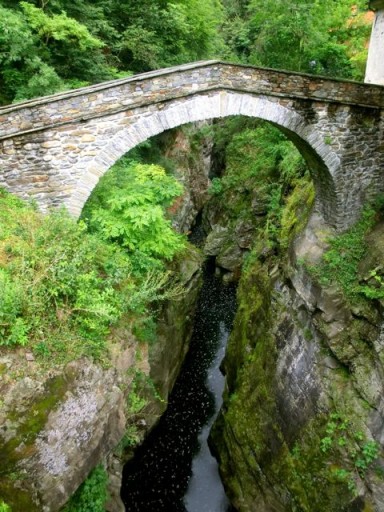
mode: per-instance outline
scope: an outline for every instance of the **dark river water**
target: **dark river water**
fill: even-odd
[[[219,369],[220,362],[224,355],[225,348],[236,308],[234,285],[224,285],[207,269],[205,273],[205,281],[201,292],[190,350],[169,400],[168,407],[157,426],[138,450],[134,459],[125,465],[123,475],[122,498],[128,512],[226,512],[233,511],[227,499],[219,477],[217,463],[210,453],[207,443],[209,431],[221,405],[224,379]]]

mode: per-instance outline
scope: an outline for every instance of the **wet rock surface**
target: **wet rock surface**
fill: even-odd
[[[371,511],[378,512],[383,510],[384,483],[382,478],[383,414],[382,314],[379,306],[367,310],[360,306],[358,316],[337,288],[321,286],[306,269],[302,262],[304,257],[308,265],[317,263],[326,246],[327,234],[319,219],[313,214],[306,230],[296,242],[288,266],[282,264],[276,269],[267,258],[255,261],[242,278],[239,291],[239,306],[224,365],[228,389],[222,412],[214,427],[213,442],[219,457],[222,475],[230,498],[239,511],[286,512],[296,510],[308,512]],[[368,460],[364,455],[369,446],[375,446],[375,456]],[[380,260],[378,249],[382,244],[377,236],[374,251]],[[364,460],[364,469],[358,466]]]

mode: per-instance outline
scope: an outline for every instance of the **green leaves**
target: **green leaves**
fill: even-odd
[[[213,199],[225,205],[229,216],[237,219],[249,217],[249,222],[263,226],[266,244],[286,248],[295,234],[305,221],[313,200],[313,185],[309,178],[305,161],[293,144],[278,129],[265,122],[234,116],[224,123],[215,125],[214,137],[217,154],[225,154],[225,174],[219,179],[214,177],[210,190]],[[253,213],[256,209],[257,218]]]
[[[384,290],[379,280],[377,283],[378,287],[371,287],[367,285],[360,285],[358,278],[358,271],[359,265],[366,252],[367,248],[365,236],[375,223],[375,211],[371,208],[366,208],[363,212],[359,221],[347,231],[329,240],[330,248],[324,253],[322,263],[316,269],[311,267],[309,269],[312,274],[322,283],[329,284],[333,282],[339,284],[347,299],[354,302],[363,296],[370,298],[384,298]]]
[[[0,96],[0,103],[9,102],[13,100],[21,100],[56,92],[65,88],[67,79],[89,80],[93,78],[96,72],[100,81],[112,76],[106,66],[102,69],[99,64],[104,60],[101,50],[105,45],[100,39],[92,35],[85,25],[70,17],[64,11],[57,14],[50,14],[28,2],[20,2],[17,6],[7,9],[0,6],[0,73],[3,83],[3,89]]]
[[[80,61],[84,68],[84,57],[103,47],[103,43],[92,35],[84,25],[69,17],[63,12],[56,15],[48,15],[42,10],[27,2],[20,2],[20,8],[6,9],[0,6],[0,75],[3,79],[4,85],[0,101],[4,102],[31,98],[35,96],[53,93],[65,87],[65,80],[69,68],[74,69]],[[67,60],[64,67],[62,61],[64,54]]]
[[[163,258],[169,260],[185,246],[182,237],[173,231],[170,221],[164,216],[165,208],[171,205],[173,200],[182,193],[182,186],[172,177],[167,175],[164,169],[159,166],[136,163],[125,164],[119,165],[108,173],[100,182],[94,194],[94,199],[86,206],[84,215],[89,217],[89,222],[92,229],[100,234],[106,240],[117,242],[131,252],[138,252],[153,258]],[[112,186],[118,183],[118,188]]]
[[[320,439],[320,450],[327,457],[323,463],[329,473],[331,480],[346,484],[348,490],[354,495],[356,494],[356,472],[363,479],[368,469],[372,468],[373,464],[380,454],[380,446],[375,440],[368,440],[362,431],[356,430],[356,426],[351,419],[344,417],[339,412],[335,412],[330,415],[330,419],[325,426],[325,436]],[[339,467],[340,461],[344,467]],[[339,461],[334,464],[333,459]]]
[[[111,325],[117,322],[130,307],[128,295],[131,291],[130,279],[131,265],[127,256],[119,249],[87,234],[84,223],[77,224],[61,211],[48,216],[43,216],[10,195],[0,192],[0,345],[27,345],[39,355],[58,359],[77,357],[81,355],[100,357],[105,349],[105,341]]]
[[[250,0],[246,2],[237,2],[226,0],[228,16],[224,25],[224,36],[229,47],[243,60],[252,64],[290,70],[345,77],[364,78],[364,62],[366,58],[365,44],[369,37],[370,23],[363,17],[367,6],[363,1],[344,0],[337,2],[326,0],[309,2],[308,0]]]
[[[27,2],[20,2],[20,5],[25,15],[29,25],[33,30],[37,32],[38,36],[47,43],[52,39],[58,41],[64,41],[73,44],[78,45],[81,50],[85,50],[95,48],[100,48],[104,46],[100,40],[92,36],[86,27],[72,18],[69,18],[64,11],[61,14],[49,16],[41,9],[35,7],[31,4]]]
[[[134,0],[127,0],[122,4],[118,2],[113,2],[111,22],[122,35],[119,57],[121,64],[136,71],[140,71],[173,65],[212,57],[221,45],[221,40],[218,30],[222,17],[222,11],[220,2],[213,0],[188,0],[161,1],[152,2],[146,1],[138,3]]]
[[[6,9],[0,6],[0,76],[2,83],[2,89],[0,93],[0,102],[7,102],[16,99],[28,98],[46,92],[53,92],[64,85],[53,68],[38,55],[38,38],[33,32],[26,19],[21,13],[15,10]]]
[[[1,103],[33,97],[129,74],[133,71],[138,72],[213,57],[224,46],[218,30],[222,19],[222,8],[219,0],[155,0],[127,0],[121,1],[113,0],[51,0],[42,2],[35,0],[18,2],[3,0],[0,9],[0,76],[6,84],[0,96]]]
[[[2,500],[0,500],[0,512],[11,512],[11,508]]]
[[[123,318],[126,326],[134,324],[141,315],[147,315],[151,303],[181,296],[183,288],[175,282],[171,271],[164,271],[164,259],[170,259],[184,247],[184,239],[175,233],[164,214],[164,210],[182,190],[182,186],[159,166],[122,163],[109,173],[96,191],[94,202],[97,206],[95,214],[91,213],[95,234],[88,234],[85,222],[77,223],[62,210],[43,216],[25,203],[0,188],[0,346],[28,346],[36,356],[55,364],[74,359],[84,355],[99,359],[103,358],[107,349],[107,340],[112,328]],[[116,181],[122,188],[110,187]],[[102,203],[111,208],[104,211]],[[119,247],[115,242],[120,242],[123,247]]]
[[[64,508],[64,512],[105,512],[105,505],[108,498],[107,486],[108,484],[108,476],[106,471],[102,465],[97,465],[92,471],[87,478],[72,497],[68,504]]]
[[[23,305],[24,301],[23,294],[24,290],[18,279],[14,279],[4,270],[0,268],[0,345],[25,345],[27,341],[26,335],[27,333],[27,327],[24,321],[21,317],[23,310]]]

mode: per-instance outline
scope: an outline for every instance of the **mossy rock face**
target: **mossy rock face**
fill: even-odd
[[[30,491],[22,491],[29,474],[21,466],[22,461],[31,457],[36,451],[35,441],[39,433],[44,427],[47,421],[49,414],[63,398],[68,389],[68,381],[64,375],[58,375],[46,381],[43,385],[27,377],[19,382],[12,396],[5,400],[2,408],[3,426],[0,438],[0,496],[15,510],[39,510],[33,500]]]
[[[269,286],[268,276],[263,272],[260,264],[256,262],[254,268],[254,272],[248,274],[248,279],[242,279],[239,286],[238,295],[238,308],[234,326],[227,348],[224,364],[229,389],[232,390],[234,386],[239,372],[255,347],[255,343],[263,334],[266,325],[269,326],[269,306],[271,296]]]
[[[379,328],[364,317],[358,319],[335,291],[331,293],[311,282],[311,277],[302,272],[291,280],[295,267],[289,269],[290,274],[284,276],[273,271],[271,280],[268,260],[263,264],[254,258],[243,273],[238,293],[238,309],[224,364],[227,377],[227,390],[222,411],[213,429],[212,439],[229,497],[240,512],[346,512],[381,511],[381,496],[384,492],[380,439],[378,434],[380,397],[378,392],[383,386],[380,367],[375,349]]]
[[[64,369],[52,377],[38,380],[27,377],[16,382],[8,389],[1,412],[2,418],[1,442],[0,497],[16,512],[49,510],[54,511],[58,510],[81,483],[97,462],[117,444],[124,432],[124,404],[122,392],[116,385],[116,373],[113,369],[103,370],[87,360],[72,362]]]

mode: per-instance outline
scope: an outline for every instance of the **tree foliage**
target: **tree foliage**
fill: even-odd
[[[106,174],[97,187],[90,202],[84,210],[84,216],[89,218],[89,223],[92,230],[98,233],[106,240],[117,242],[131,253],[133,258],[143,258],[143,260],[162,258],[169,260],[185,246],[182,237],[173,230],[170,222],[164,214],[166,208],[171,205],[174,199],[182,193],[182,186],[171,176],[167,175],[164,169],[157,165],[148,165],[135,162],[128,162],[123,159],[119,164]]]
[[[145,0],[141,2],[134,0],[31,0],[18,2],[7,0],[0,0],[0,74],[1,94],[0,99],[2,103],[29,98],[129,74],[210,57],[215,54],[220,46],[220,36],[217,29],[221,19],[221,3],[217,0]]]
[[[53,41],[59,41],[66,42],[72,45],[78,46],[82,50],[86,50],[103,47],[103,43],[99,40],[91,35],[86,27],[74,19],[67,16],[65,12],[49,16],[41,9],[35,7],[31,4],[25,1],[20,3],[20,5],[29,25],[37,34],[39,38],[47,44]]]
[[[230,53],[229,55],[252,64],[284,69],[329,75],[333,76],[362,78],[364,62],[366,57],[365,44],[369,36],[370,24],[364,17],[366,3],[362,1],[343,0],[336,2],[332,0],[311,1],[307,0],[251,0],[245,1],[225,0],[227,15],[223,30]]]
[[[370,22],[363,17],[366,7],[364,0],[315,0],[141,0],[42,0],[0,0],[0,99],[2,103],[28,98],[107,79],[197,60],[219,57],[251,64],[344,77],[362,78],[366,57],[366,43],[370,30]]]

